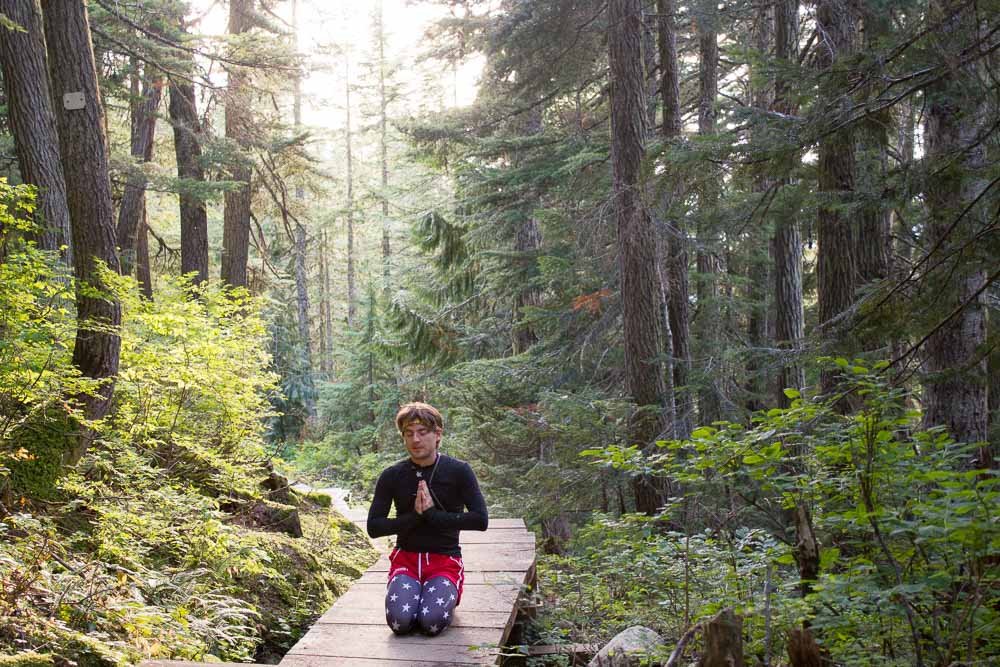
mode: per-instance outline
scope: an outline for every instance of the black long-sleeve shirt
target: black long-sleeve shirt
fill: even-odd
[[[393,534],[397,535],[396,546],[407,551],[436,553],[460,557],[459,530],[486,530],[488,525],[488,512],[475,475],[467,463],[439,453],[435,464],[424,467],[418,466],[409,459],[401,461],[384,470],[378,479],[367,522],[368,534],[374,538]],[[418,483],[427,480],[434,506],[419,514],[414,510]],[[397,517],[388,519],[389,509],[394,503]]]

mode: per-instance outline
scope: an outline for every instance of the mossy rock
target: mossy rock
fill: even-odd
[[[292,489],[291,496],[292,502],[302,508],[307,509],[330,509],[332,505],[332,497],[327,494],[314,491],[303,492],[298,490]]]
[[[57,481],[63,470],[63,458],[70,444],[69,439],[74,437],[78,427],[74,420],[60,411],[54,409],[34,416],[13,430],[4,444],[4,466],[11,470],[7,481],[7,494],[13,498],[23,497],[40,500],[50,500],[58,497]],[[23,450],[28,456],[16,456]]]
[[[54,667],[54,660],[52,654],[41,654],[33,652],[25,652],[13,655],[0,655],[0,667]]]

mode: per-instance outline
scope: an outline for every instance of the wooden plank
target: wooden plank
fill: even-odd
[[[307,635],[315,631],[321,631],[320,626],[333,625],[374,625],[388,629],[385,620],[384,607],[381,603],[377,606],[358,609],[354,609],[347,611],[341,608],[333,607],[319,619]],[[460,606],[454,613],[453,627],[471,627],[494,628],[498,637],[500,632],[509,618],[508,610],[490,612],[465,610]]]
[[[387,628],[385,633],[376,640],[354,637],[348,634],[343,634],[334,640],[329,640],[323,635],[315,636],[296,645],[291,656],[297,657],[312,656],[348,658],[358,656],[377,659],[440,662],[456,662],[470,664],[482,664],[494,661],[499,651],[494,647],[483,647],[472,650],[469,645],[461,646],[436,642],[437,638],[425,637],[423,642],[403,642]]]
[[[469,532],[462,532],[460,535],[460,545],[465,546],[465,545],[485,543],[509,544],[520,543],[535,543],[535,535],[522,529],[491,529],[484,532],[473,531]]]
[[[492,649],[497,637],[496,629],[487,627],[451,627],[435,637],[428,637],[418,633],[398,636],[394,635],[386,624],[352,626],[342,625],[329,627],[311,637],[307,637],[295,645],[289,654],[323,654],[327,644],[347,644],[354,643],[362,646],[387,641],[400,645],[417,644],[422,646],[430,643],[439,646],[457,646],[461,652],[470,646],[480,646]]]
[[[521,587],[503,584],[501,585],[474,585],[466,586],[458,609],[462,610],[492,612],[506,611],[516,601]],[[353,613],[358,609],[371,607],[385,611],[385,586],[381,584],[356,584],[347,591],[326,614],[335,612],[339,615],[344,612]]]
[[[458,667],[469,663],[449,661],[445,662],[439,661],[416,661],[409,659],[398,660],[351,657],[346,658],[325,656],[288,656],[279,663],[283,667]],[[493,664],[491,660],[479,664]],[[206,667],[202,663],[200,667]]]
[[[490,518],[488,521],[489,531],[496,529],[517,529],[526,530],[525,522],[520,518]],[[367,521],[367,509],[351,510],[345,517],[354,523],[361,523],[364,530]],[[462,536],[475,533],[483,531],[463,531]]]
[[[491,571],[465,570],[465,584],[510,584],[521,586],[525,579],[526,570],[510,571]],[[386,586],[388,570],[368,570],[355,583],[376,583]]]
[[[141,667],[205,667],[209,663],[193,661],[171,660],[146,660],[139,663]],[[266,667],[259,663],[229,663],[218,662],[211,663],[212,667],[254,667],[258,665],[261,667]]]
[[[463,561],[467,570],[490,571],[527,571],[535,561],[535,550],[533,544],[511,545],[485,544],[475,544],[463,547],[462,552]],[[370,571],[380,571],[389,572],[389,561],[387,555],[383,555],[371,566]]]

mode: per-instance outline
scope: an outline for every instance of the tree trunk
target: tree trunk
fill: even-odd
[[[0,0],[0,12],[24,28],[25,32],[4,30],[0,42],[0,65],[7,97],[8,116],[16,147],[20,173],[23,181],[35,185],[38,189],[36,220],[40,225],[40,232],[36,238],[39,248],[56,251],[62,246],[68,246],[62,257],[67,264],[73,265],[71,230],[65,178],[60,157],[55,113],[48,83],[49,79],[41,17],[35,0]]]
[[[537,220],[533,215],[533,210],[538,201],[534,196],[529,196],[522,204],[520,213],[522,220],[515,233],[514,248],[518,262],[527,274],[533,273],[530,269],[535,265],[537,252],[541,246],[541,232]],[[541,304],[541,294],[538,288],[529,285],[520,288],[516,295],[512,313],[512,346],[514,354],[520,354],[534,345],[538,339],[533,327],[524,321],[524,312],[526,308],[538,308]],[[525,115],[526,119],[522,130],[525,136],[533,136],[542,132],[542,112],[540,106]]]
[[[975,232],[987,226],[990,214],[984,202],[965,211],[986,187],[988,164],[985,145],[980,138],[983,124],[990,120],[975,63],[960,66],[962,50],[968,46],[966,36],[976,35],[975,7],[953,0],[929,0],[930,19],[942,22],[937,41],[943,62],[949,63],[950,72],[928,88],[925,134],[927,164],[940,165],[928,180],[925,195],[929,218],[927,233],[928,248],[940,244],[939,252],[946,253],[966,242]],[[973,443],[987,440],[987,361],[981,349],[986,344],[987,314],[985,304],[986,266],[996,267],[995,258],[973,242],[943,268],[928,275],[928,288],[936,291],[942,315],[959,310],[953,318],[940,324],[925,346],[924,420],[925,426],[945,425],[957,441]],[[980,448],[977,467],[994,467],[994,454],[986,443]]]
[[[777,347],[788,351],[790,358],[781,359],[775,398],[778,407],[788,407],[789,399],[784,393],[784,389],[791,388],[801,391],[805,383],[804,372],[798,360],[804,337],[804,321],[802,267],[802,246],[796,209],[784,210],[776,204],[771,204],[775,230],[772,240],[772,252],[774,268],[775,338]],[[774,0],[774,32],[776,58],[785,63],[795,62],[797,56],[798,34],[798,0]],[[772,109],[780,114],[789,115],[797,111],[788,91],[788,83],[780,73],[776,79]],[[785,175],[775,187],[782,188],[791,181]]]
[[[345,111],[346,115],[345,126],[346,161],[346,209],[347,243],[347,324],[349,329],[353,329],[356,323],[357,309],[356,265],[354,243],[354,207],[353,184],[353,163],[351,113],[351,89],[349,61],[345,55]]]
[[[205,177],[201,162],[201,128],[197,110],[194,84],[174,76],[170,80],[169,113],[173,131],[178,178],[187,181],[180,187],[179,198],[181,242],[181,271],[183,275],[192,274],[192,284],[199,284],[208,279],[208,254],[207,215],[204,199],[192,189],[204,185]],[[194,68],[193,56],[187,59],[185,70],[189,72]],[[182,15],[178,20],[181,33],[186,33]]]
[[[303,372],[307,374],[307,386],[312,387],[312,365],[311,342],[309,320],[310,305],[308,292],[306,262],[307,242],[306,228],[301,223],[296,223],[295,228],[294,250],[295,254],[295,273],[298,333],[301,346]],[[303,398],[304,407],[308,416],[313,416],[315,411],[314,393],[310,390]]]
[[[857,158],[857,187],[860,203],[860,222],[854,252],[856,258],[859,286],[887,279],[889,274],[890,252],[890,208],[883,194],[883,186],[889,181],[888,166],[889,132],[894,120],[891,109],[887,108],[876,113],[869,114],[859,123],[856,139]],[[863,14],[863,31],[866,49],[874,53],[881,43],[892,34],[891,15],[861,2],[860,7]],[[878,90],[867,91],[868,98],[876,96]]]
[[[672,346],[674,402],[675,406],[674,435],[678,438],[686,438],[693,428],[693,405],[688,388],[691,365],[688,260],[686,229],[682,216],[671,214],[672,205],[682,196],[684,185],[679,174],[675,174],[675,181],[664,188],[666,195],[661,205],[666,221],[664,252],[666,265],[665,274],[669,328]],[[667,142],[680,136],[682,121],[680,97],[680,75],[677,56],[675,13],[676,9],[673,0],[657,0],[660,73],[660,89],[663,111],[662,135]]]
[[[328,258],[329,248],[326,229],[321,231],[321,253],[320,257],[322,298],[321,299],[321,322],[322,326],[321,345],[321,369],[328,381],[332,378],[332,365],[331,360],[333,352],[333,336],[331,294],[329,262]]]
[[[301,219],[295,222],[294,255],[297,308],[297,321],[299,338],[301,342],[301,348],[303,368],[308,380],[305,384],[311,389],[304,397],[303,404],[309,419],[315,416],[315,395],[313,377],[313,362],[311,346],[310,321],[310,303],[308,287],[307,252],[307,230]],[[296,132],[301,131],[301,77],[297,72],[294,79],[293,110],[293,121]],[[292,7],[296,52],[298,49],[298,1],[293,0]],[[295,185],[295,199],[304,208],[304,189],[300,182]]]
[[[747,272],[747,299],[748,303],[747,338],[750,347],[746,371],[747,376],[746,389],[747,395],[746,408],[752,413],[767,407],[766,396],[768,391],[762,350],[768,342],[768,307],[769,253],[759,230],[762,224],[753,228],[746,251],[748,265]],[[762,8],[764,15],[754,26],[753,41],[755,48],[761,53],[769,53],[771,45],[771,26],[767,15],[769,8]],[[770,107],[772,91],[766,84],[766,77],[760,72],[750,80],[759,79],[760,83],[751,88],[751,106],[761,112]],[[769,199],[774,183],[773,176],[762,167],[754,167],[752,191],[763,200]]]
[[[699,238],[696,260],[697,272],[698,318],[703,364],[701,368],[702,380],[699,396],[699,420],[706,425],[722,418],[722,404],[719,383],[725,382],[719,354],[722,348],[720,333],[722,318],[718,286],[720,270],[719,259],[714,253],[718,246],[717,239],[718,233],[716,215],[720,195],[715,174],[703,179],[698,200]],[[699,85],[698,118],[699,136],[710,136],[715,133],[718,84],[717,8],[714,0],[700,0],[696,5],[695,21],[699,48]]]
[[[384,23],[382,1],[377,2],[377,35],[379,55],[378,73],[379,107],[379,141],[381,177],[380,183],[381,187],[380,195],[382,216],[382,259],[383,289],[387,294],[390,290],[391,270],[390,228],[388,193],[388,152],[387,115],[388,101],[385,78],[386,72]]]
[[[106,381],[95,394],[79,397],[89,419],[99,419],[109,411],[119,361],[120,343],[117,328],[121,323],[121,304],[110,292],[95,296],[92,290],[106,291],[97,266],[102,263],[115,272],[119,271],[108,166],[108,150],[104,127],[104,112],[98,88],[86,3],[81,0],[45,0],[43,7],[44,23],[54,95],[78,94],[82,96],[82,105],[56,105],[56,116],[75,254],[76,296],[78,325],[72,361],[85,377]],[[70,446],[64,461],[71,466],[80,460],[89,445],[93,434],[86,434]]]
[[[745,663],[743,654],[742,635],[743,618],[734,613],[730,607],[721,611],[706,624],[703,631],[705,645],[705,649],[698,662],[698,667],[744,667]]]
[[[817,268],[819,321],[827,339],[835,344],[844,342],[846,326],[833,320],[852,308],[858,279],[855,252],[858,231],[852,226],[852,215],[843,209],[853,202],[855,184],[855,155],[853,132],[849,129],[839,129],[819,141],[817,170],[819,206],[817,216],[817,233],[818,251]],[[817,7],[817,28],[825,37],[817,48],[817,65],[829,80],[825,89],[836,94],[837,79],[834,64],[850,52],[854,34],[851,11],[844,0],[822,0]],[[824,372],[821,376],[821,390],[825,393],[833,392],[836,382],[834,373]],[[835,97],[828,102],[831,117],[837,117],[840,106],[849,103]]]
[[[541,304],[541,295],[538,289],[534,287],[526,287],[517,292],[513,312],[513,354],[519,354],[529,349],[536,343],[538,339],[533,327],[523,321],[525,308],[538,308]],[[529,214],[517,231],[515,241],[515,250],[521,258],[522,263],[535,262],[535,256],[541,245],[541,234],[537,220]]]
[[[152,77],[147,74],[143,79],[143,89],[140,98],[138,87],[138,77],[134,77],[133,97],[131,105],[132,126],[131,137],[131,155],[136,163],[148,163],[152,158],[157,109],[160,101],[162,86],[162,77],[158,76]],[[122,271],[125,275],[131,274],[136,264],[136,235],[142,223],[145,206],[145,194],[147,179],[136,164],[134,169],[129,173],[121,202],[116,235],[120,252]]]
[[[647,449],[661,432],[665,389],[661,366],[656,358],[661,352],[658,306],[655,236],[651,220],[641,198],[640,171],[646,135],[646,115],[643,64],[641,49],[643,25],[641,0],[610,0],[609,55],[611,78],[611,150],[614,186],[614,203],[618,232],[620,285],[623,310],[626,392],[637,407],[629,423],[629,438],[633,442]],[[637,476],[634,486],[638,511],[652,514],[658,509],[659,498],[650,480]]]
[[[153,300],[153,293],[149,252],[148,239],[149,233],[147,211],[145,205],[142,208],[142,218],[136,236],[136,278],[139,284],[143,296],[149,300]]]
[[[230,166],[229,179],[241,183],[239,189],[225,192],[225,201],[221,274],[222,281],[232,287],[246,287],[248,283],[247,268],[249,249],[251,198],[249,156],[244,154],[234,158]],[[225,108],[226,137],[244,149],[248,146],[251,126],[251,96],[248,73],[237,65],[230,65]],[[249,30],[254,0],[231,0],[228,27],[229,36],[238,36]]]

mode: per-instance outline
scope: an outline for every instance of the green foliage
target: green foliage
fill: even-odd
[[[794,389],[787,392],[793,403],[789,409],[772,409],[756,416],[750,428],[726,422],[694,430],[691,440],[661,443],[660,452],[645,460],[635,451],[614,447],[594,453],[609,464],[632,471],[659,472],[681,486],[685,498],[699,499],[698,515],[711,535],[733,539],[744,529],[771,534],[766,548],[754,544],[746,547],[774,565],[783,594],[774,597],[775,612],[787,619],[807,619],[837,662],[862,665],[911,664],[917,654],[938,665],[997,654],[997,573],[987,566],[1000,544],[995,508],[1000,496],[1000,481],[994,471],[968,469],[975,449],[954,443],[942,430],[919,431],[919,414],[907,408],[908,394],[890,387],[880,375],[857,362],[838,358],[833,365],[843,370],[846,392],[856,403],[856,411],[846,415],[834,409],[832,402],[804,398]],[[797,551],[789,511],[798,505],[810,506],[821,549],[820,573],[804,600],[788,594],[800,585],[796,564],[804,556]],[[663,518],[690,525],[690,504],[682,498],[670,505]],[[759,601],[744,607],[753,620],[760,612]],[[723,594],[716,583],[708,583],[714,595]]]
[[[333,520],[325,508],[317,518],[302,521],[312,533],[306,540],[257,532],[238,509],[263,501],[258,485],[269,457],[263,440],[268,394],[275,390],[259,303],[240,292],[224,291],[210,284],[195,288],[184,280],[161,280],[156,302],[142,299],[133,281],[117,277],[111,282],[123,306],[121,366],[110,416],[90,425],[96,437],[84,457],[72,471],[58,470],[67,431],[79,428],[73,396],[92,389],[71,366],[72,283],[59,272],[57,259],[10,235],[29,228],[17,218],[5,219],[0,274],[0,399],[4,406],[0,435],[4,510],[0,524],[0,651],[40,649],[57,661],[97,667],[132,663],[146,657],[243,661],[286,648],[375,554],[353,527]],[[4,188],[4,204],[27,193]],[[1,206],[0,213],[30,210]]]
[[[92,391],[95,383],[81,378],[71,361],[75,327],[72,287],[63,267],[52,254],[40,251],[24,238],[36,228],[30,217],[34,210],[34,190],[29,186],[10,186],[0,177],[0,486],[11,499],[23,495],[46,498],[52,495],[69,433],[74,430],[81,416],[76,403],[71,397]]]

